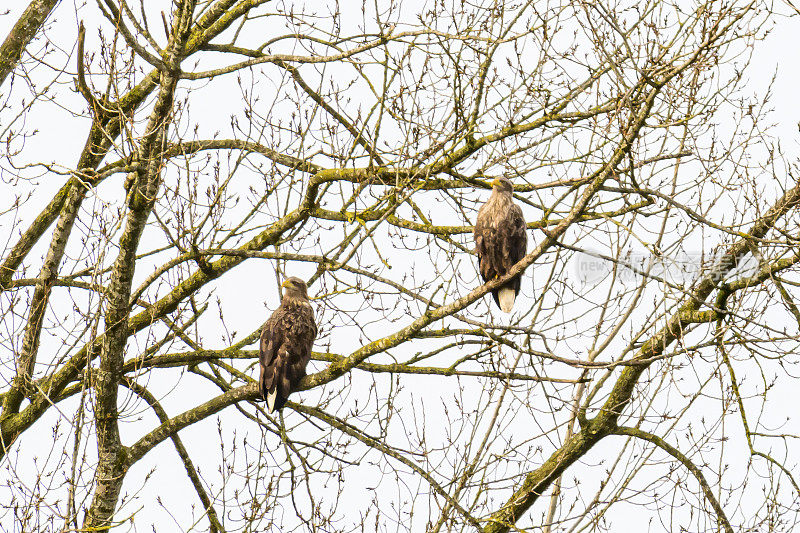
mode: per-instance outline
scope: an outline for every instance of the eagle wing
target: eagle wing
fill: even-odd
[[[306,367],[311,357],[311,351],[317,331],[312,308],[306,303],[284,301],[266,323],[261,333],[260,346],[260,374],[259,385],[262,397],[268,403],[269,411],[273,412],[282,408],[290,394],[295,391],[302,377],[306,375]]]
[[[495,243],[495,237],[490,218],[490,207],[488,202],[479,209],[474,230],[474,236],[479,264],[479,270],[484,282],[496,278],[497,272],[495,265],[495,258],[493,252],[496,248]]]
[[[505,271],[509,270],[527,254],[527,229],[521,208],[514,203],[511,203],[503,219],[500,232],[503,242],[502,246]],[[519,293],[519,283],[514,292]]]
[[[260,357],[259,362],[260,370],[259,385],[262,397],[266,401],[270,390],[275,390],[277,361],[279,350],[283,343],[283,333],[282,328],[277,327],[280,319],[279,307],[271,316],[264,326],[261,333],[260,340]]]
[[[488,281],[504,274],[515,264],[525,256],[527,249],[527,237],[526,226],[521,208],[513,203],[487,203],[479,210],[474,231],[474,235],[479,263],[480,272],[484,281]]]

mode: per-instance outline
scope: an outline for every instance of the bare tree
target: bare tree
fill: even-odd
[[[98,1],[84,5],[36,1],[0,18],[10,32],[0,51],[1,224],[0,299],[2,502],[0,522],[14,531],[182,530],[235,531],[613,531],[639,523],[653,530],[787,531],[798,523],[796,377],[799,371],[800,169],[775,136],[769,90],[761,96],[748,86],[751,58],[782,13],[760,3],[680,2],[387,2],[309,5],[252,0]],[[292,274],[308,281],[320,329],[308,375],[278,417],[265,412],[255,381],[259,329],[279,301],[279,282]],[[473,253],[472,225],[494,177],[508,176],[529,224],[529,252],[506,277],[480,284]],[[525,269],[523,288],[510,318],[495,308],[486,294]]]

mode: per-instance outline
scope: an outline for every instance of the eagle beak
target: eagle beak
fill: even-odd
[[[288,288],[291,284],[291,280],[286,280],[282,283],[281,287],[286,288]]]
[[[492,187],[500,187],[501,183],[500,179],[499,178],[495,178],[492,182]]]

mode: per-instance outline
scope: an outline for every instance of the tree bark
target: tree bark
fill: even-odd
[[[122,383],[125,347],[129,334],[130,299],[138,246],[148,219],[153,209],[160,185],[164,154],[167,148],[166,133],[171,120],[175,90],[179,77],[179,67],[190,30],[195,0],[184,0],[176,9],[170,41],[165,54],[165,63],[171,70],[159,73],[161,78],[159,95],[149,119],[147,129],[137,152],[140,168],[129,175],[127,190],[128,215],[125,229],[120,239],[118,256],[113,266],[111,280],[107,294],[108,303],[105,313],[105,332],[100,353],[100,363],[95,384],[96,398],[95,414],[99,465],[95,477],[96,486],[91,505],[86,514],[84,528],[91,530],[108,530],[113,524],[113,519],[125,475],[129,466],[128,451],[122,444],[119,433],[118,390]]]
[[[47,17],[54,8],[58,0],[33,0],[12,29],[0,48],[0,85],[14,69],[21,58],[23,52],[35,35],[43,25]]]
[[[116,102],[106,102],[104,108],[117,109],[117,113],[94,117],[85,145],[77,165],[77,172],[82,179],[70,178],[20,238],[0,265],[0,291],[6,290],[15,272],[30,251],[53,222],[61,216],[65,226],[73,224],[62,213],[77,213],[88,187],[96,186],[102,179],[92,179],[93,173],[102,161],[121,131],[124,117],[130,116],[158,85],[160,72],[153,70],[142,81]],[[237,19],[262,2],[256,1],[242,3],[231,9],[236,0],[221,0],[206,12],[196,23],[185,47],[186,54],[196,51],[214,37],[225,30]],[[51,399],[36,391],[30,405],[21,413],[4,409],[0,419],[0,458],[4,457],[9,448],[19,435],[45,412],[51,404]],[[92,358],[91,347],[87,347],[68,367],[68,374],[72,379]],[[56,396],[60,390],[58,386],[53,389],[47,388]],[[56,249],[55,239],[51,244],[51,250]],[[45,301],[48,293],[44,293]]]

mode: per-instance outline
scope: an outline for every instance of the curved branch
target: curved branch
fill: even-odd
[[[186,449],[177,433],[170,436],[176,450],[182,461],[187,472],[187,474],[199,497],[209,518],[211,533],[216,533],[225,529],[220,522],[218,516],[197,472],[195,467]],[[169,422],[169,417],[166,412],[155,397],[144,387],[132,380],[126,378],[121,381],[121,384],[128,388],[143,399],[153,410],[162,424]]]
[[[481,527],[477,520],[444,490],[432,477],[428,472],[390,447],[376,439],[362,432],[353,426],[342,420],[319,409],[292,402],[287,402],[288,406],[297,411],[314,417],[324,421],[333,427],[369,446],[393,458],[407,466],[427,481],[429,485],[463,516],[473,527],[480,531]]]
[[[726,533],[735,533],[724,511],[707,482],[700,469],[695,465],[681,452],[656,435],[647,432],[640,429],[631,427],[619,426],[614,430],[614,434],[630,436],[647,441],[657,446],[669,454],[683,464],[697,479],[706,498],[714,509],[717,516],[718,523],[722,525]]]
[[[199,421],[209,417],[232,405],[241,401],[253,401],[259,398],[261,394],[255,381],[246,385],[232,389],[198,406],[173,417],[156,428],[128,448],[127,462],[132,465],[156,446],[181,430]]]

